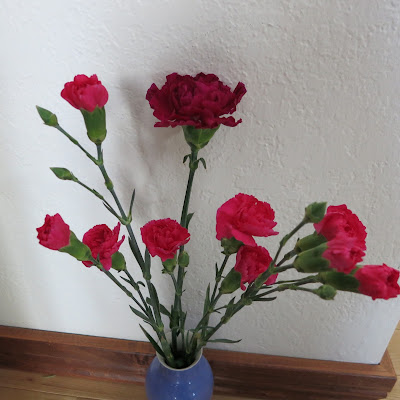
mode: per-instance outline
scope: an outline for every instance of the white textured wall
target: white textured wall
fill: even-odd
[[[162,86],[166,74],[173,72],[195,74],[199,72],[215,73],[233,87],[241,79],[249,89],[236,114],[245,121],[236,128],[222,128],[203,152],[209,169],[197,172],[191,209],[196,211],[192,224],[191,263],[184,300],[192,316],[189,321],[198,318],[206,284],[212,278],[214,261],[221,259],[219,244],[214,238],[215,213],[220,204],[240,191],[253,194],[273,205],[280,232],[285,233],[300,220],[304,206],[314,200],[327,200],[332,204],[345,203],[358,214],[369,230],[367,262],[398,266],[400,257],[399,74],[399,30],[400,2],[381,0],[245,0],[67,0],[3,0],[0,15],[1,54],[0,75],[0,165],[1,242],[0,324],[132,339],[143,339],[137,320],[130,312],[123,294],[94,269],[87,269],[69,257],[38,246],[35,228],[42,224],[44,214],[60,212],[78,236],[97,223],[115,224],[100,202],[73,184],[56,180],[48,166],[69,167],[78,177],[104,193],[102,180],[94,166],[58,132],[42,125],[33,106],[37,103],[56,112],[62,125],[90,148],[80,114],[58,96],[64,83],[79,73],[97,73],[110,92],[107,108],[109,135],[105,144],[105,157],[116,188],[127,206],[131,188],[137,187],[135,230],[152,218],[179,217],[188,171],[180,162],[188,150],[179,129],[155,129],[151,110],[143,97],[153,81]],[[272,304],[255,305],[238,315],[221,333],[233,339],[244,337],[243,342],[228,349],[283,355],[373,363],[379,362],[400,315],[400,301],[375,301],[351,294],[339,294],[334,302],[325,302],[305,293],[286,293]],[[163,300],[170,301],[172,288],[164,276],[155,276]],[[274,252],[278,241],[276,237],[260,241]]]

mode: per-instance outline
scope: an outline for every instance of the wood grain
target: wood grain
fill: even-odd
[[[143,383],[147,367],[154,356],[153,349],[148,343],[106,338],[102,338],[8,327],[0,327],[0,367],[4,367],[0,372],[0,386],[18,389],[26,389],[34,387],[37,392],[74,397],[80,399],[141,399],[144,389],[132,383]],[[264,399],[329,400],[376,400],[384,398],[393,387],[396,380],[396,375],[387,352],[380,365],[370,365],[351,363],[344,363],[262,355],[227,351],[206,350],[205,354],[213,369],[215,377],[215,392],[223,397],[214,397],[220,400],[229,400],[236,396],[241,398]],[[23,375],[24,371],[37,372],[33,379]],[[399,358],[395,354],[394,359],[397,367],[400,362]],[[56,374],[56,377],[44,378],[44,374]],[[72,385],[68,379],[75,379],[82,378]],[[90,382],[94,383],[89,392],[86,390]],[[117,393],[110,398],[112,389]],[[83,378],[98,379],[91,381]],[[26,386],[21,386],[21,382],[25,382]],[[111,382],[120,382],[117,386]],[[394,393],[399,389],[395,386]]]

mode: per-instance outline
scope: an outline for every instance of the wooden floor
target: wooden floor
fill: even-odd
[[[52,376],[35,373],[24,372],[12,370],[0,369],[0,399],[3,400],[146,400],[146,398],[143,387],[132,384],[121,383],[121,384],[77,378],[72,378],[57,376]],[[394,334],[389,347],[389,352],[398,377],[400,374],[400,325]],[[386,398],[389,400],[400,400],[400,381],[398,381],[390,395]],[[212,399],[219,400],[238,400],[238,397],[222,396],[215,395]]]

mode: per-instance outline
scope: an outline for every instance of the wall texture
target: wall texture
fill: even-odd
[[[202,154],[209,168],[197,173],[191,210],[196,211],[192,224],[192,240],[188,246],[193,260],[188,276],[184,301],[191,314],[190,324],[199,317],[202,299],[216,261],[221,261],[219,244],[215,238],[215,209],[238,192],[250,193],[273,205],[280,233],[285,233],[298,223],[305,205],[319,199],[334,204],[346,203],[368,227],[366,263],[383,263],[398,268],[400,255],[399,100],[399,32],[400,2],[381,0],[201,0],[67,0],[3,0],[0,18],[1,53],[0,76],[0,153],[1,215],[0,324],[130,339],[144,339],[123,295],[96,270],[86,268],[67,256],[39,247],[35,228],[41,225],[45,214],[61,213],[79,237],[96,223],[116,224],[99,201],[73,184],[55,179],[48,166],[68,167],[82,180],[104,193],[102,180],[94,166],[58,132],[42,125],[34,108],[36,103],[57,113],[62,126],[88,147],[82,117],[59,96],[64,83],[78,73],[97,74],[109,90],[110,98],[107,108],[109,134],[105,146],[105,157],[111,177],[126,206],[133,186],[137,192],[134,220],[135,231],[151,218],[179,217],[188,172],[181,162],[188,150],[179,129],[152,128],[155,120],[144,96],[152,81],[161,86],[167,73],[215,73],[231,87],[243,80],[248,90],[236,113],[244,122],[236,128],[221,128]],[[226,326],[220,336],[244,340],[230,349],[271,354],[372,363],[379,362],[400,316],[400,301],[386,302],[350,294],[339,294],[334,302],[325,302],[306,293],[288,293],[273,303],[251,306]],[[173,289],[166,277],[154,273],[163,301],[170,301]],[[279,241],[276,237],[259,241],[273,253]],[[128,258],[133,275],[140,277],[132,258]]]

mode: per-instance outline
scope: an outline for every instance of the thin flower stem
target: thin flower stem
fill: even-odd
[[[187,223],[188,211],[195,172],[197,168],[197,158],[198,150],[192,149],[190,157],[190,161],[189,166],[190,170],[187,185],[184,201],[181,214],[181,219],[180,223],[183,227],[187,228]],[[178,268],[177,285],[174,287],[176,288],[173,309],[173,313],[180,316],[182,313],[182,302],[183,284],[185,273],[185,268],[180,266]],[[177,337],[178,329],[179,328],[182,334],[185,330],[183,319],[179,318],[178,324],[179,323],[178,327],[174,327],[173,326],[171,330],[172,336],[172,341],[174,345],[177,341]],[[182,253],[184,249],[184,246],[181,246],[180,253]],[[185,346],[185,341],[183,341],[183,346]]]
[[[138,246],[134,233],[116,193],[112,182],[108,175],[104,165],[104,159],[101,144],[97,146],[97,150],[98,158],[96,162],[104,178],[106,187],[111,193],[123,219],[129,235],[129,243],[132,251],[143,273],[145,270],[145,262],[142,254]],[[150,279],[145,279],[146,281],[147,287],[152,304],[156,326],[155,332],[159,338],[161,346],[166,357],[166,360],[171,367],[175,367],[175,361],[171,352],[171,348],[166,338],[164,327],[162,323],[157,295]]]
[[[87,150],[82,147],[78,141],[64,130],[60,125],[56,125],[55,128],[65,135],[70,141],[81,149],[90,160],[96,164],[97,164],[97,162],[96,158],[91,155]]]
[[[274,274],[283,272],[289,269],[291,269],[295,268],[293,264],[289,264],[287,265],[286,265],[279,267],[274,268],[272,271]]]

